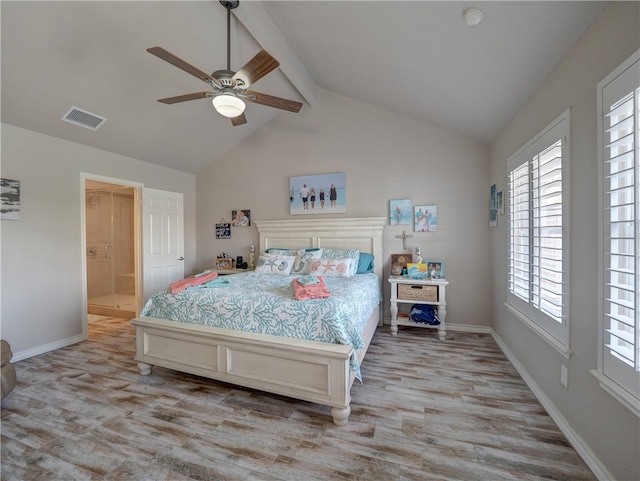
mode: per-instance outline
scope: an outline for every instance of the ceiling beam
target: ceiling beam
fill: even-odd
[[[259,45],[279,61],[281,70],[306,101],[312,106],[317,103],[317,93],[318,87],[304,65],[296,55],[260,1],[243,1],[241,8],[231,10],[235,16],[256,40]]]

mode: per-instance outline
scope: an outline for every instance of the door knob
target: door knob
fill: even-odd
[[[177,260],[182,261],[184,260],[184,257],[183,256],[179,256],[181,257],[177,258]]]

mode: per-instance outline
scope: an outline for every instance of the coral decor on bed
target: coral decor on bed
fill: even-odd
[[[218,288],[191,287],[178,294],[172,294],[166,289],[153,295],[144,307],[141,316],[163,318],[188,323],[295,338],[349,345],[360,350],[365,344],[360,334],[369,317],[381,301],[379,276],[372,274],[360,274],[350,277],[325,277],[326,287],[331,294],[329,298],[300,301],[295,299],[292,281],[299,277],[248,272],[227,277],[230,285]],[[358,362],[353,354],[350,365],[360,379]]]

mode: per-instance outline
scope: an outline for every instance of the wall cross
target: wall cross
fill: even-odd
[[[409,235],[405,233],[407,232],[403,230],[402,235],[397,235],[396,238],[402,238],[403,245],[403,249],[405,250],[407,249],[406,240],[407,239],[413,237],[413,235]]]

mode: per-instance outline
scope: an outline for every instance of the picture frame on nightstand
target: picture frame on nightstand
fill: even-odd
[[[412,254],[391,254],[391,271],[392,275],[402,275],[402,269],[407,267],[407,264],[412,262],[413,259]]]
[[[443,261],[430,260],[426,262],[428,275],[432,278],[445,278],[445,265]]]
[[[216,269],[219,270],[229,270],[233,268],[233,259],[229,258],[217,258],[216,261]]]

